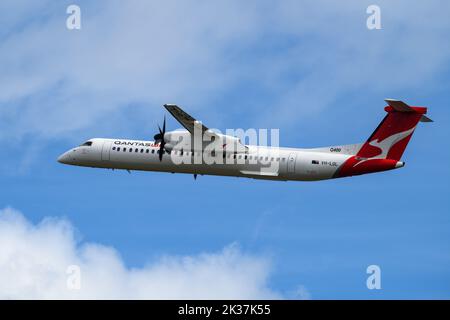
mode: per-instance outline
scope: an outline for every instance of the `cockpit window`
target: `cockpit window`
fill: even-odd
[[[92,145],[92,141],[88,141],[84,143],[79,146],[91,146]]]

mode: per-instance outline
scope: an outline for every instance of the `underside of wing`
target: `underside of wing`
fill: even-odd
[[[193,135],[195,126],[197,126],[202,129],[202,133],[203,133],[209,129],[191,116],[182,110],[181,108],[174,104],[165,104],[164,106],[175,119]]]

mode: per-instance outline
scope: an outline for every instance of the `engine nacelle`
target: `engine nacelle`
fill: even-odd
[[[225,135],[219,133],[205,132],[201,140],[194,142],[191,135],[188,131],[183,131],[173,131],[165,133],[164,137],[165,145],[165,149],[169,151],[176,150],[208,151],[212,151],[230,153],[239,153],[246,152],[246,148],[242,144],[239,138],[233,136]]]
[[[166,132],[164,136],[165,145],[165,149],[169,151],[171,151],[174,149],[179,150],[183,149],[184,150],[191,150],[191,136],[189,132],[187,131],[172,131],[170,132]]]

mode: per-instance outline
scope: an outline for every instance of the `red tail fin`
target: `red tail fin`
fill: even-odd
[[[432,120],[425,116],[428,108],[422,107],[410,107],[402,101],[387,99],[388,106],[384,109],[388,113],[380,124],[369,138],[363,145],[356,156],[362,158],[385,159],[390,159],[399,161],[419,121],[428,122]]]

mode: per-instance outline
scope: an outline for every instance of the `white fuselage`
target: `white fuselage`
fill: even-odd
[[[400,159],[418,123],[433,121],[424,115],[428,110],[424,107],[410,107],[402,101],[387,99],[388,105],[384,110],[388,113],[365,143],[307,149],[271,147],[266,146],[244,145],[236,134],[222,134],[209,129],[173,103],[163,105],[185,129],[166,132],[166,124],[165,117],[162,128],[158,126],[159,131],[154,137],[155,141],[147,141],[120,139],[91,139],[61,155],[57,160],[61,163],[80,166],[115,169],[154,171],[200,175],[214,175],[244,177],[258,179],[310,181],[352,176],[401,168],[405,165]]]
[[[159,145],[151,141],[146,141],[119,139],[97,139],[89,140],[90,144],[76,147],[66,152],[58,158],[59,162],[72,165],[101,168],[152,171],[206,175],[214,175],[244,177],[259,179],[282,180],[300,180],[305,181],[329,179],[335,177],[337,170],[351,155],[345,154],[344,148],[305,149],[264,147],[260,146],[247,146],[247,153],[225,153],[215,156],[215,161],[207,160],[198,152],[173,150],[169,153],[164,151],[161,162],[158,155]]]

